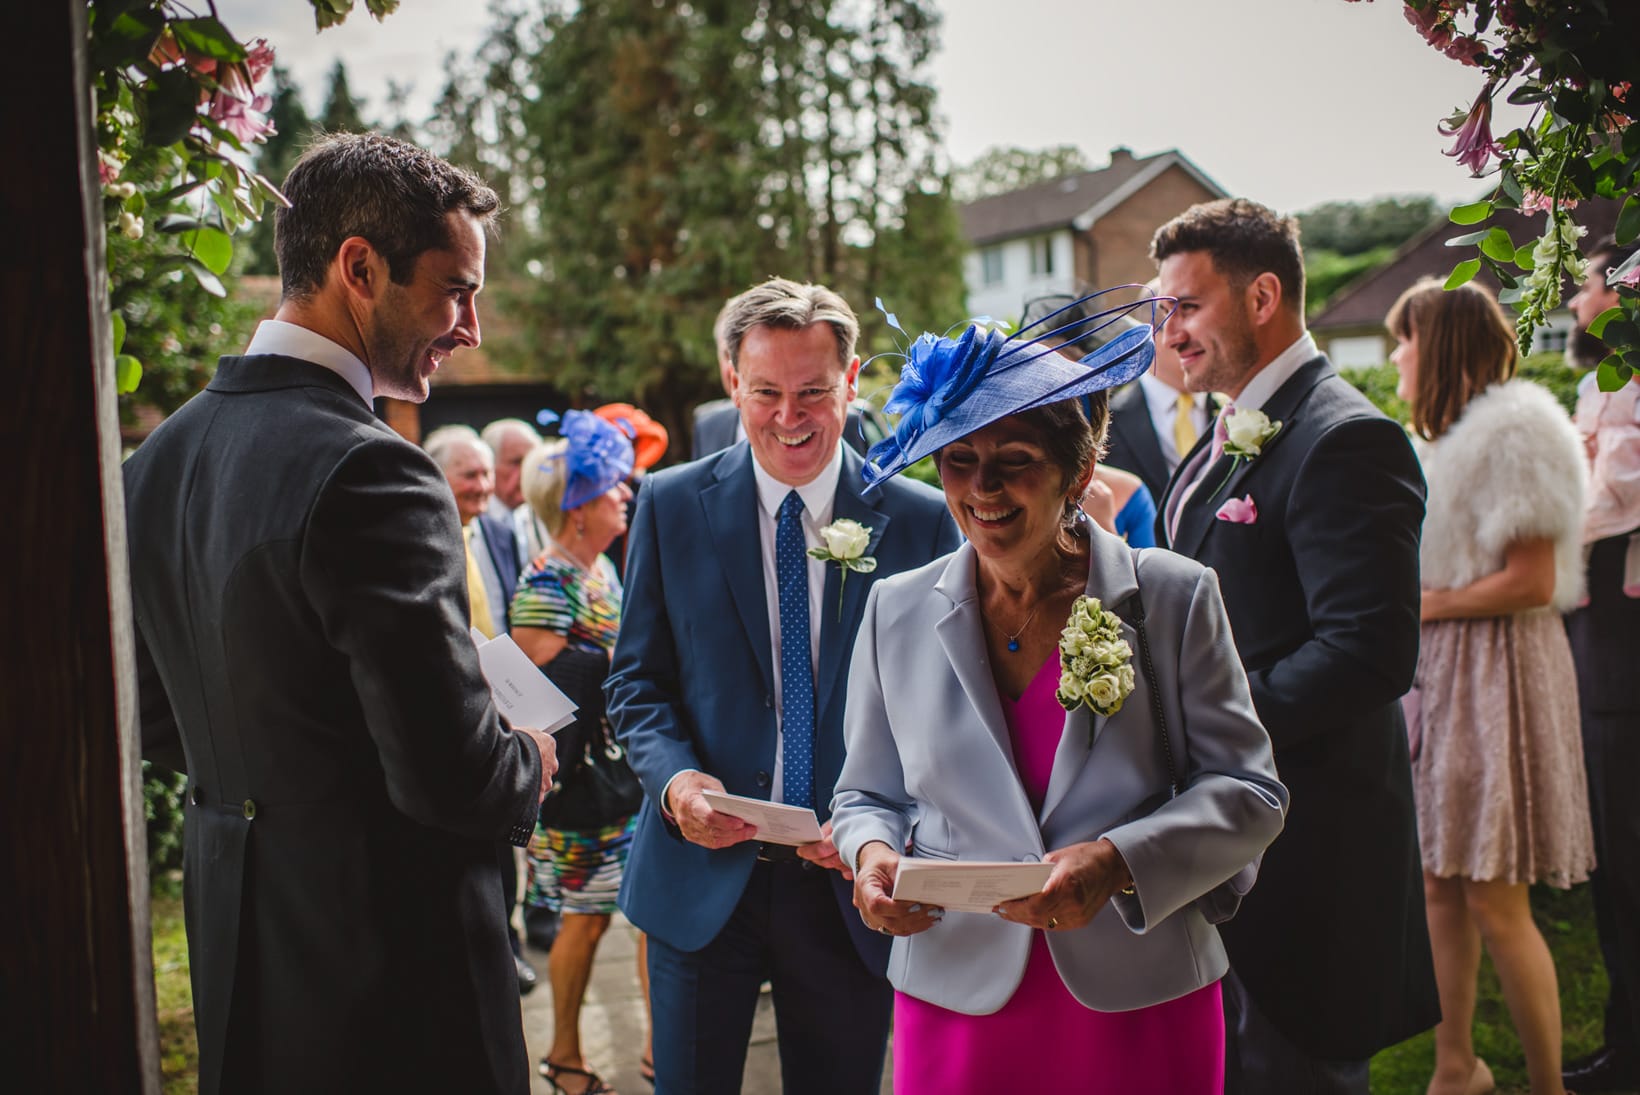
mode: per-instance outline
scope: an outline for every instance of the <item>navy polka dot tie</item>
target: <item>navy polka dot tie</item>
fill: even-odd
[[[781,691],[782,709],[782,796],[788,806],[813,807],[814,688],[810,644],[808,566],[801,518],[805,505],[796,490],[789,492],[779,509],[776,536],[776,574],[779,590]]]

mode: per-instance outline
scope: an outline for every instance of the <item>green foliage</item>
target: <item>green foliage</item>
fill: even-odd
[[[1545,352],[1526,356],[1519,364],[1517,375],[1540,384],[1552,393],[1571,416],[1575,408],[1577,385],[1583,373],[1567,363],[1562,353]],[[1409,407],[1395,394],[1400,377],[1394,366],[1386,363],[1378,366],[1340,370],[1341,376],[1365,395],[1387,416],[1404,424],[1410,420]]]
[[[159,878],[182,867],[183,815],[182,795],[186,784],[186,776],[151,765],[145,760],[142,764],[142,787],[145,811],[149,873],[152,878]]]
[[[937,24],[928,3],[916,0],[859,5],[724,0],[694,5],[544,2],[499,21],[481,55],[487,62],[482,87],[451,79],[427,128],[436,145],[476,165],[506,188],[514,211],[497,252],[496,295],[525,325],[517,340],[495,340],[497,357],[514,369],[551,377],[576,400],[630,397],[682,436],[690,407],[718,389],[711,324],[726,298],[772,275],[824,282],[844,294],[862,318],[864,352],[891,346],[870,303],[879,296],[909,318],[941,325],[962,312],[961,239],[936,159],[934,97],[924,75]]]
[[[1476,176],[1495,175],[1495,189],[1489,198],[1457,207],[1449,214],[1455,224],[1485,226],[1495,211],[1507,209],[1546,214],[1538,240],[1516,242],[1496,226],[1462,236],[1464,245],[1476,245],[1480,256],[1460,262],[1446,283],[1449,289],[1468,281],[1484,264],[1501,282],[1500,302],[1516,308],[1519,345],[1525,351],[1548,314],[1559,305],[1563,280],[1583,281],[1587,267],[1578,242],[1584,231],[1572,222],[1569,211],[1581,201],[1599,197],[1625,200],[1617,222],[1620,241],[1640,233],[1640,109],[1633,90],[1636,23],[1633,4],[1549,2],[1499,4],[1492,0],[1406,0],[1407,17],[1431,46],[1476,68],[1484,83],[1471,107],[1454,112],[1440,127],[1456,140],[1449,152]],[[1630,322],[1607,340],[1613,351],[1599,372],[1603,389],[1622,384],[1640,363],[1640,287],[1615,280],[1640,268],[1627,265],[1611,277]],[[1493,102],[1500,95],[1532,111],[1527,122],[1496,140],[1491,131]]]
[[[1428,195],[1379,198],[1364,202],[1328,202],[1297,214],[1307,255],[1313,250],[1331,252],[1341,256],[1355,256],[1385,249],[1392,251],[1434,223],[1441,214],[1435,197]]]
[[[1312,316],[1320,312],[1337,292],[1361,276],[1377,268],[1390,259],[1396,250],[1393,245],[1385,244],[1363,251],[1345,253],[1306,246],[1305,251],[1306,285],[1305,295],[1307,312]]]
[[[258,172],[277,186],[281,183],[315,132],[315,124],[307,112],[298,89],[285,68],[276,65],[272,71],[271,105],[268,116],[275,129],[260,148],[256,163]],[[266,216],[249,228],[240,248],[247,254],[244,273],[273,276],[278,272],[275,250],[274,217]]]
[[[969,164],[956,168],[952,173],[952,187],[957,200],[965,203],[992,196],[1007,193],[1060,176],[1088,171],[1090,166],[1084,153],[1075,145],[1063,144],[1045,149],[1037,150],[1008,146],[990,147]]]

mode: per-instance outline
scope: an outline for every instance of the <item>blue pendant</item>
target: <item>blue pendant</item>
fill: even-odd
[[[1017,639],[1011,639],[1007,645],[1007,649],[1011,652],[1017,652],[1019,649],[1019,643]]]

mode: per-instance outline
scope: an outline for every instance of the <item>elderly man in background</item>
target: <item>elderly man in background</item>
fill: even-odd
[[[494,458],[490,448],[470,426],[450,425],[433,430],[424,440],[424,448],[442,470],[454,497],[464,534],[471,625],[489,638],[510,631],[509,612],[521,568],[510,513],[499,519],[489,511],[495,482]],[[520,994],[528,994],[538,985],[538,974],[523,956],[521,943],[510,919],[518,897],[518,869],[512,844],[503,843],[498,852],[503,878],[503,898],[508,920],[508,932]]]
[[[489,507],[490,515],[512,523],[516,512],[525,505],[521,477],[522,464],[527,453],[541,443],[541,437],[529,423],[517,418],[503,418],[491,422],[482,429],[480,437],[494,455],[494,492]]]

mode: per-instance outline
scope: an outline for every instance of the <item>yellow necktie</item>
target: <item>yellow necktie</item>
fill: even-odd
[[[496,632],[480,569],[473,553],[471,543],[473,530],[470,525],[463,529],[466,561],[466,575],[470,604],[470,623],[488,638],[495,638]]]
[[[1177,397],[1175,418],[1173,428],[1174,439],[1177,454],[1182,459],[1196,443],[1199,435],[1191,414],[1194,404],[1193,395],[1188,392],[1180,392]]]

